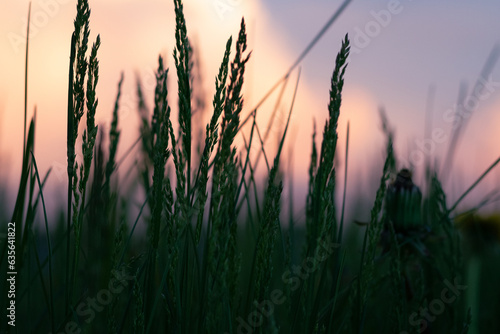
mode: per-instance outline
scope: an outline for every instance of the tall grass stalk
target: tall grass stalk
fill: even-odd
[[[375,201],[371,213],[370,222],[366,230],[364,235],[360,265],[359,274],[353,296],[356,301],[353,307],[353,328],[357,328],[357,331],[362,332],[364,324],[366,308],[366,304],[374,277],[374,259],[379,237],[382,231],[382,227],[383,221],[380,217],[381,212],[388,181],[395,168],[395,159],[393,149],[393,136],[383,112],[382,113],[382,126],[387,137],[387,149],[386,157],[379,186],[375,197]]]
[[[323,240],[333,241],[337,239],[338,230],[335,205],[335,170],[334,161],[338,136],[337,127],[340,114],[341,97],[347,58],[349,54],[349,41],[346,35],[336,59],[334,69],[331,80],[330,99],[328,107],[329,115],[324,127],[323,138],[318,162],[318,156],[315,141],[315,130],[313,134],[313,143],[309,173],[309,188],[306,207],[306,242],[303,257],[308,259],[317,258]],[[326,262],[316,265],[319,270],[310,273],[298,290],[295,299],[295,305],[292,309],[293,322],[291,327],[294,332],[315,332],[327,326],[329,321],[318,317],[319,310],[324,306],[320,302],[321,291],[325,290],[327,278],[333,273],[332,280],[339,280],[338,272],[327,270],[327,265],[339,268],[335,263],[327,258]],[[335,288],[326,288],[328,297],[334,299]]]
[[[276,242],[277,235],[280,230],[281,196],[283,189],[283,182],[277,180],[280,166],[280,159],[289,125],[297,92],[300,79],[300,71],[299,71],[290,109],[284,131],[280,141],[273,165],[269,173],[269,177],[264,199],[263,215],[263,219],[258,231],[256,248],[256,256],[254,264],[256,269],[255,278],[255,282],[253,287],[254,295],[254,300],[261,301],[269,294],[270,288],[270,282],[273,265],[272,261],[273,257],[273,252]],[[275,323],[275,319],[270,319],[266,329],[262,328],[258,332],[277,332],[278,329]],[[281,239],[284,237],[280,235]]]
[[[227,313],[226,308],[234,309],[236,305],[236,290],[240,266],[240,259],[237,252],[236,237],[237,230],[236,199],[238,170],[236,159],[236,149],[232,144],[238,131],[240,116],[243,106],[242,90],[245,67],[250,55],[245,55],[247,43],[245,24],[242,20],[236,46],[236,53],[228,71],[227,66],[227,52],[231,39],[226,46],[226,52],[219,74],[222,74],[220,85],[225,79],[227,70],[230,75],[229,82],[225,91],[217,92],[214,98],[215,109],[214,113],[222,114],[222,119],[220,127],[220,137],[213,168],[211,197],[207,230],[207,276],[204,288],[207,292],[207,326],[210,331],[220,330],[222,325],[223,330],[229,330],[235,314]]]
[[[148,264],[147,281],[145,301],[146,306],[151,306],[154,299],[156,282],[156,268],[158,245],[160,236],[160,232],[165,196],[164,187],[165,165],[169,156],[168,146],[169,138],[170,106],[168,106],[167,97],[168,96],[167,83],[168,70],[164,69],[163,59],[160,56],[156,79],[157,83],[155,91],[155,106],[151,125],[153,142],[152,149],[153,156],[152,157],[154,169],[153,174],[152,197],[152,218],[149,233],[151,241],[151,245],[150,252],[148,256]],[[150,309],[146,309],[146,313],[153,319],[155,314],[152,314]],[[169,228],[174,228],[170,225]]]
[[[302,52],[297,58],[294,62],[289,68],[287,72],[273,85],[255,106],[251,109],[252,111],[248,116],[243,119],[240,126],[244,126],[251,118],[253,112],[260,108],[260,107],[271,95],[291,74],[300,64],[306,57],[324,35],[332,26],[352,1],[353,0],[345,0],[332,15],[329,19],[320,30],[308,44]]]
[[[173,54],[177,73],[178,86],[179,108],[179,124],[181,135],[178,136],[182,144],[182,154],[179,154],[180,161],[184,168],[185,163],[186,182],[185,197],[189,198],[191,191],[191,161],[192,157],[191,150],[192,131],[191,118],[191,89],[190,85],[192,64],[190,63],[191,47],[187,35],[186,23],[183,11],[183,5],[181,0],[174,0],[176,23],[175,35],[176,39],[176,47]]]
[[[79,195],[77,195],[75,188],[73,192],[76,202],[74,208],[73,224],[75,229],[75,249],[73,267],[73,287],[78,266],[80,254],[80,244],[82,236],[83,220],[85,212],[86,202],[87,184],[89,179],[93,155],[94,147],[98,131],[98,127],[95,123],[95,117],[97,106],[97,100],[95,96],[95,92],[98,79],[98,70],[97,51],[100,45],[100,38],[98,35],[95,43],[94,43],[88,63],[88,73],[86,95],[87,119],[87,126],[83,133],[82,140],[82,150],[83,160],[80,167],[80,174],[78,187]],[[75,161],[75,170],[78,164]]]
[[[28,86],[28,64],[29,46],[30,26],[31,20],[30,22],[31,16],[31,2],[29,3],[27,21],[26,34],[26,38],[25,61],[25,73],[24,102],[24,110],[23,143],[23,150],[26,146],[26,132],[27,118],[27,114]]]
[[[74,225],[78,215],[76,211],[72,214],[73,203],[73,197],[75,197],[75,203],[79,202],[77,190],[77,174],[78,166],[76,162],[76,153],[75,148],[78,135],[78,130],[79,122],[84,112],[84,83],[87,66],[85,55],[87,48],[89,29],[89,22],[90,10],[87,2],[83,0],[79,0],[77,4],[77,14],[74,24],[74,31],[72,35],[71,42],[69,72],[68,99],[67,130],[68,191],[67,236],[66,261],[66,313],[69,313],[69,307],[73,286],[72,281],[70,284],[70,238],[71,222]]]

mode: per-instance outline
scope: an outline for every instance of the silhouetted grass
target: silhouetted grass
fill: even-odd
[[[332,74],[327,118],[321,134],[313,130],[305,220],[295,217],[291,198],[288,225],[283,217],[283,188],[288,177],[282,157],[300,78],[298,71],[291,107],[273,160],[266,145],[272,119],[264,133],[256,121],[257,107],[243,119],[245,67],[251,61],[244,19],[234,45],[229,37],[216,79],[210,121],[198,129],[193,122],[193,87],[199,83],[192,76],[192,52],[181,0],[174,0],[176,18],[174,60],[178,86],[179,112],[177,134],[172,123],[167,69],[163,58],[159,56],[152,114],[148,111],[139,78],[137,82],[139,125],[141,148],[134,176],[145,195],[134,216],[129,216],[135,200],[119,186],[117,151],[121,136],[118,114],[124,74],[119,79],[109,132],[99,131],[96,123],[99,35],[87,56],[90,27],[90,9],[87,1],[79,0],[70,49],[67,139],[68,179],[68,208],[55,219],[47,209],[43,192],[50,170],[42,180],[35,160],[35,115],[24,137],[21,179],[11,221],[16,225],[17,332],[88,333],[339,333],[445,333],[488,332],[486,321],[492,329],[500,327],[494,316],[477,314],[500,309],[489,295],[500,296],[500,289],[493,284],[482,290],[486,267],[498,264],[498,221],[462,217],[459,224],[467,238],[462,238],[453,219],[457,205],[500,161],[496,161],[450,208],[436,171],[427,165],[428,176],[424,194],[412,183],[411,172],[398,164],[393,148],[393,130],[382,111],[382,129],[387,138],[385,160],[368,223],[344,224],[348,173],[343,174],[344,192],[340,211],[336,205],[338,123],[350,46],[348,36],[343,39]],[[298,64],[345,7],[347,0],[276,86],[285,85]],[[258,191],[256,169],[262,155],[267,167],[263,190]],[[83,161],[77,161],[78,127],[84,114],[87,122],[81,138]],[[44,234],[37,229],[35,215],[40,202],[42,207]],[[2,246],[1,270],[6,273],[9,245]],[[497,234],[487,242],[490,247],[482,247],[484,235]],[[345,151],[346,166],[349,149],[349,125]],[[241,150],[234,144],[239,135],[244,142]],[[247,121],[252,121],[248,134],[241,129]],[[344,231],[362,239],[343,238]],[[205,133],[204,138],[194,139],[198,130]],[[6,307],[6,293],[2,292],[2,307]],[[258,144],[258,155],[249,153]],[[294,152],[304,158],[310,153]],[[16,331],[4,325],[1,330]]]

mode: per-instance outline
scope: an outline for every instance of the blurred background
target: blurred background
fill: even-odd
[[[463,0],[429,1],[393,0],[383,1],[353,0],[301,62],[301,75],[286,145],[284,171],[293,174],[294,197],[299,211],[304,206],[313,127],[316,121],[319,144],[326,116],[331,76],[336,56],[345,33],[349,34],[352,47],[346,74],[339,128],[338,159],[338,198],[340,202],[345,164],[346,125],[350,123],[348,182],[348,206],[357,203],[372,204],[385,153],[385,141],[378,110],[383,107],[394,130],[399,167],[413,166],[416,184],[423,183],[425,153],[441,165],[448,147],[461,83],[472,89],[494,47],[500,40],[500,3],[492,0],[477,2]],[[206,109],[205,120],[210,116],[215,77],[229,36],[236,37],[241,19],[245,17],[252,55],[245,77],[244,118],[277,81],[281,78],[341,5],[342,1],[320,0],[311,1],[299,0],[250,1],[236,0],[186,0],[184,4],[188,33],[196,56],[198,73],[202,81],[195,89]],[[100,34],[102,43],[98,56],[100,62],[97,121],[100,127],[109,128],[120,72],[125,76],[119,118],[122,132],[118,155],[119,160],[138,138],[139,118],[136,107],[136,78],[140,77],[148,101],[152,102],[158,55],[163,54],[170,69],[170,104],[177,105],[175,70],[173,64],[174,32],[175,22],[172,2],[163,0],[91,0],[91,42]],[[39,170],[44,174],[52,167],[52,173],[45,189],[49,211],[65,207],[66,171],[66,111],[69,50],[76,0],[33,0],[32,4],[29,53],[28,118],[37,110],[36,155]],[[23,135],[25,41],[28,0],[5,0],[0,3],[0,178],[8,189],[5,201],[8,217],[12,211],[21,170]],[[452,204],[499,155],[500,151],[500,66],[495,66],[488,77],[483,77],[483,87],[471,111],[452,166],[442,173],[447,176],[445,187]],[[268,159],[274,159],[273,146],[281,135],[291,103],[297,74],[293,71],[269,135]],[[474,206],[500,184],[500,170],[496,169],[464,202],[462,209]],[[259,108],[257,119],[262,130],[266,128],[279,93],[279,89]],[[119,172],[121,180],[136,157],[132,152]],[[348,219],[367,220],[370,213],[366,211],[349,214]],[[432,115],[426,138],[425,121],[428,109]],[[495,205],[489,205],[484,211],[495,211]]]

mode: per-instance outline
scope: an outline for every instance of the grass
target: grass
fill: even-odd
[[[242,117],[245,69],[251,58],[244,19],[236,39],[228,38],[217,76],[210,120],[203,129],[193,122],[194,87],[199,83],[192,77],[194,60],[181,0],[174,0],[176,18],[174,59],[178,88],[178,126],[173,127],[168,87],[169,71],[159,56],[152,113],[147,107],[139,78],[137,84],[140,142],[141,148],[135,175],[145,195],[135,216],[130,215],[134,199],[119,185],[117,151],[121,134],[119,118],[123,73],[119,80],[110,131],[106,134],[96,125],[99,35],[89,51],[90,9],[87,1],[79,0],[70,49],[67,138],[68,180],[68,204],[55,220],[47,210],[43,191],[51,170],[42,178],[37,166],[34,138],[36,116],[25,130],[21,179],[11,221],[16,223],[17,319],[15,329],[2,322],[2,332],[101,333],[373,333],[495,333],[500,327],[496,314],[500,289],[488,277],[498,278],[498,218],[482,218],[473,212],[455,219],[457,205],[500,161],[496,160],[456,202],[449,206],[435,167],[426,165],[428,176],[423,194],[411,180],[411,174],[399,165],[393,149],[393,130],[382,110],[382,130],[387,137],[386,156],[368,223],[348,224],[344,219],[348,174],[343,175],[344,191],[340,209],[335,200],[338,179],[336,165],[339,119],[350,48],[348,35],[342,41],[331,79],[327,119],[320,134],[313,129],[305,219],[295,217],[291,201],[289,218],[284,219],[284,185],[290,178],[281,154],[287,145],[288,128],[301,76],[298,69],[293,98],[275,156],[271,156],[266,143],[272,120],[264,132],[255,120],[260,102],[247,117]],[[348,4],[347,0],[273,89],[286,85],[300,62]],[[262,191],[255,172],[262,156],[268,170]],[[2,246],[1,273],[7,272],[8,245]],[[36,227],[39,204],[43,210],[44,234]],[[87,119],[81,137],[78,131],[83,116]],[[239,136],[245,144],[240,151],[234,143]],[[2,290],[1,305],[6,309],[7,293]],[[344,157],[348,158],[349,147],[349,125]],[[77,160],[76,150],[81,142],[82,161]],[[257,144],[258,155],[250,154]],[[195,140],[197,132],[205,135]]]

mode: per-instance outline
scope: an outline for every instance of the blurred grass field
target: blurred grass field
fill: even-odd
[[[243,115],[245,67],[251,59],[244,19],[236,36],[228,39],[216,80],[209,123],[201,125],[193,121],[196,78],[192,75],[194,60],[181,0],[174,0],[176,19],[174,64],[168,69],[161,55],[158,60],[154,101],[145,101],[141,81],[137,80],[140,152],[126,179],[134,179],[135,189],[116,176],[123,158],[116,156],[121,137],[129,135],[120,130],[119,108],[123,74],[118,83],[113,119],[106,132],[95,121],[98,104],[99,55],[100,38],[89,42],[90,10],[87,0],[79,0],[70,49],[67,127],[67,203],[57,212],[47,212],[43,186],[51,180],[51,171],[38,171],[35,146],[36,114],[28,121],[25,107],[23,166],[14,208],[0,208],[4,239],[0,267],[2,279],[6,283],[15,245],[15,327],[9,325],[10,282],[1,290],[0,303],[4,311],[1,332],[15,333],[459,333],[497,333],[500,329],[499,266],[500,216],[479,214],[477,207],[461,213],[456,209],[461,201],[500,161],[496,160],[456,202],[449,203],[438,176],[438,164],[427,161],[424,184],[414,185],[411,167],[402,165],[394,151],[394,130],[381,110],[381,130],[386,137],[385,162],[378,172],[378,190],[371,195],[372,206],[355,209],[369,213],[369,222],[345,221],[347,175],[336,174],[337,153],[345,150],[346,164],[349,151],[349,126],[345,132],[347,147],[338,147],[342,92],[351,48],[348,36],[343,39],[334,64],[329,91],[328,120],[313,130],[311,152],[294,152],[310,162],[306,203],[293,203],[293,195],[283,196],[284,184],[292,182],[284,155],[290,137],[289,123],[300,78],[300,69],[292,69],[283,80],[295,80],[295,89],[287,119],[281,131],[276,152],[270,153],[264,141],[269,130],[256,123],[257,108],[247,117]],[[177,117],[170,114],[173,97],[178,96]],[[177,80],[178,92],[169,91],[168,80]],[[267,172],[263,179],[255,172],[260,164]],[[446,162],[452,163],[454,138]],[[338,183],[344,184],[343,193],[338,193]],[[303,208],[304,215],[296,215],[297,208]],[[493,194],[484,201],[495,201]],[[237,147],[234,140],[245,143]]]

